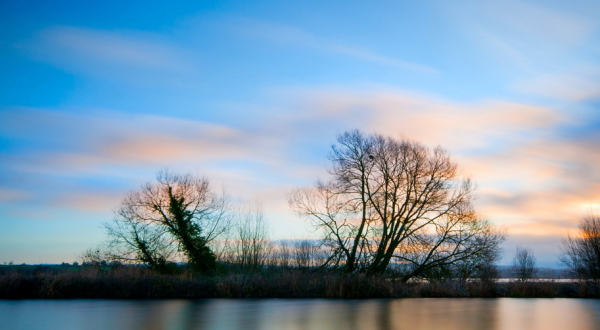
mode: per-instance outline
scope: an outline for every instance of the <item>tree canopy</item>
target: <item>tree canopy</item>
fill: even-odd
[[[417,276],[423,276],[435,269],[450,269],[461,264],[478,264],[492,261],[497,258],[499,245],[504,239],[504,234],[498,231],[486,220],[480,217],[473,208],[474,188],[470,180],[459,176],[457,165],[441,147],[431,149],[419,143],[405,139],[395,139],[376,134],[368,135],[356,130],[340,134],[329,156],[331,163],[329,180],[317,182],[314,187],[296,189],[289,196],[289,203],[296,213],[312,220],[315,226],[324,236],[324,242],[332,249],[327,264],[344,267],[347,272],[362,271],[374,274],[380,274],[391,269],[400,272],[405,280]]]

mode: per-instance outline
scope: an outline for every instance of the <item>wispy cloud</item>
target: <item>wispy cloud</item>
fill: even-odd
[[[439,72],[438,70],[430,66],[401,59],[396,57],[384,55],[372,50],[336,42],[337,41],[317,35],[301,29],[286,25],[245,18],[230,19],[227,27],[233,30],[238,34],[284,44],[294,45],[342,55],[359,60],[403,70],[408,70],[430,74]]]
[[[569,228],[574,228],[581,217],[588,212],[584,206],[600,202],[600,176],[593,169],[595,164],[600,163],[600,141],[597,134],[588,134],[570,138],[563,136],[563,130],[573,130],[584,122],[574,114],[566,114],[552,108],[520,103],[492,100],[470,103],[459,103],[426,96],[407,93],[401,90],[383,89],[368,91],[334,89],[298,90],[296,118],[291,114],[290,122],[302,122],[302,118],[309,118],[317,129],[311,132],[312,136],[325,136],[329,130],[337,130],[358,127],[366,131],[377,132],[396,137],[405,137],[426,143],[431,146],[440,145],[449,149],[455,155],[464,173],[472,177],[479,185],[479,197],[477,204],[483,213],[510,226],[510,232],[531,235],[559,235]],[[317,122],[326,123],[320,127]]]
[[[30,194],[24,191],[12,189],[9,189],[0,187],[0,202],[13,202],[27,199],[28,198]]]
[[[559,63],[568,63],[573,56],[570,51],[584,44],[593,35],[599,24],[598,19],[590,13],[597,11],[597,7],[590,2],[586,5],[571,6],[567,9],[525,1],[510,1],[469,1],[461,7],[449,5],[442,6],[443,10],[442,15],[449,18],[452,23],[460,29],[465,36],[484,49],[489,57],[495,58],[506,64],[510,63],[525,71],[533,71],[544,70],[555,66]],[[469,10],[463,10],[467,5]]]
[[[82,190],[82,191],[63,193],[58,194],[53,200],[48,201],[51,205],[71,209],[96,212],[94,211],[105,212],[116,209],[124,195],[123,192],[117,191],[111,193],[105,192],[92,191]]]
[[[102,178],[129,171],[143,172],[148,176],[161,167],[199,171],[235,193],[248,198],[262,198],[267,211],[282,214],[286,211],[285,192],[293,186],[308,184],[320,176],[325,176],[326,154],[337,133],[347,129],[359,128],[367,132],[376,132],[395,137],[407,137],[433,146],[440,145],[449,149],[458,161],[464,174],[471,176],[479,185],[478,207],[485,215],[510,225],[510,232],[526,235],[558,235],[575,226],[580,217],[586,214],[585,206],[600,202],[600,177],[593,165],[600,163],[600,137],[594,132],[568,137],[561,135],[564,129],[573,130],[583,123],[575,115],[562,113],[552,108],[528,104],[495,100],[461,103],[391,88],[375,87],[360,89],[324,88],[289,90],[281,93],[277,107],[282,110],[276,115],[267,110],[245,126],[236,127],[163,116],[127,115],[121,113],[79,114],[21,108],[1,114],[3,134],[19,139],[25,139],[34,132],[50,146],[40,150],[31,150],[5,156],[12,172],[82,177],[91,176]],[[51,203],[64,206],[67,199],[87,209],[113,208],[114,200],[91,192],[89,196],[73,199],[66,189],[64,196],[60,195]],[[152,179],[146,175],[142,181]]]
[[[541,95],[549,98],[575,102],[600,98],[600,66],[589,65],[587,66],[580,66],[579,68],[560,73],[548,74],[543,74],[539,76],[521,81],[514,84],[513,88],[518,91],[537,95]]]
[[[3,128],[6,135],[24,138],[28,135],[34,133],[45,138],[48,144],[54,144],[59,149],[52,151],[38,150],[34,156],[45,158],[40,162],[34,162],[29,166],[21,163],[15,166],[24,168],[40,166],[49,170],[53,168],[60,171],[75,173],[79,171],[94,171],[95,168],[105,166],[122,166],[133,167],[146,164],[157,165],[189,161],[202,161],[206,162],[215,160],[242,159],[246,161],[264,161],[275,158],[268,154],[276,140],[269,140],[242,130],[200,121],[186,120],[171,117],[146,115],[131,115],[115,112],[105,112],[93,114],[77,114],[28,108],[14,108],[1,114],[4,120]],[[31,117],[36,117],[36,121],[30,121]]]
[[[319,88],[317,89],[302,89],[289,93],[291,98],[295,100],[296,114],[316,122],[315,118],[343,129],[350,127],[357,127],[390,135],[396,137],[403,136],[433,145],[441,144],[462,150],[493,147],[498,140],[514,143],[535,131],[542,132],[569,119],[555,109],[527,104],[494,100],[469,103],[459,103],[391,88],[354,89]],[[300,117],[292,120],[302,120]]]
[[[287,141],[267,131],[258,135],[255,127],[237,128],[199,121],[164,116],[132,115],[109,111],[80,114],[32,108],[10,108],[0,113],[0,130],[3,136],[26,144],[31,136],[44,140],[45,144],[22,149],[18,152],[0,152],[0,156],[6,161],[2,165],[3,173],[9,177],[21,177],[21,180],[7,180],[7,185],[0,190],[0,202],[10,202],[19,196],[42,207],[74,208],[95,211],[113,209],[126,191],[137,187],[133,185],[123,190],[122,183],[110,191],[99,190],[95,183],[105,181],[114,186],[115,178],[138,183],[150,180],[158,169],[167,167],[177,171],[185,171],[209,177],[217,189],[223,187],[242,199],[268,198],[270,207],[280,211],[285,202],[284,192],[291,187],[289,182],[285,182]],[[40,177],[60,177],[58,181],[46,184],[35,184]],[[27,194],[28,189],[33,189],[34,194]],[[291,176],[297,176],[291,168]]]
[[[24,42],[19,46],[35,59],[52,64],[63,69],[75,72],[103,76],[109,76],[132,80],[139,76],[145,77],[147,73],[167,75],[172,74],[182,75],[195,71],[195,67],[191,62],[191,56],[186,50],[174,44],[168,36],[144,32],[125,30],[105,30],[68,26],[54,26],[41,31],[34,39]]]

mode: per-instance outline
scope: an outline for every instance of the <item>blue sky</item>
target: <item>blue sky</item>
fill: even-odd
[[[381,1],[374,3],[359,1],[227,1],[151,2],[3,1],[0,6],[0,262],[31,263],[73,261],[82,251],[103,241],[102,223],[109,221],[125,193],[152,179],[161,167],[208,176],[216,189],[224,189],[240,200],[262,204],[274,238],[298,238],[310,235],[309,226],[289,211],[284,192],[326,177],[327,153],[337,133],[354,128],[446,147],[478,186],[477,209],[508,232],[503,263],[509,263],[517,244],[534,249],[541,266],[556,266],[561,238],[574,231],[580,218],[600,208],[600,4],[596,1]]]

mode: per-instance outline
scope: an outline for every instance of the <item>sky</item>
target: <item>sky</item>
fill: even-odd
[[[292,239],[313,236],[310,224],[292,214],[285,197],[286,192],[327,178],[327,155],[338,134],[351,129],[414,140],[431,147],[440,146],[448,150],[464,174],[477,184],[476,210],[508,233],[501,264],[510,264],[517,245],[531,249],[542,267],[559,267],[560,241],[576,231],[579,220],[600,209],[600,4],[597,0],[565,1],[290,1],[22,1],[1,0],[0,5],[0,263],[47,263],[74,262],[84,250],[99,245],[106,236],[101,224],[113,220],[114,212],[126,193],[151,180],[163,168],[207,177],[216,191],[225,191],[239,201],[261,204],[273,238]]]

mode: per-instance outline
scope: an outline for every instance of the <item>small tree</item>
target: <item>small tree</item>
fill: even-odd
[[[573,236],[569,235],[563,242],[563,254],[560,261],[578,278],[587,280],[600,281],[600,216],[590,216],[583,219],[579,226],[579,232]]]
[[[295,260],[297,268],[307,268],[315,266],[317,254],[320,247],[312,240],[305,239],[300,241],[296,242],[295,247]]]
[[[516,254],[513,260],[513,264],[511,270],[512,276],[517,279],[521,282],[525,282],[529,280],[535,276],[537,272],[536,265],[536,258],[533,253],[532,250],[520,247],[517,247]]]
[[[237,224],[237,233],[236,242],[237,242],[235,254],[237,263],[244,269],[252,271],[260,270],[266,263],[272,249],[271,243],[268,238],[268,229],[261,210],[258,208],[253,210],[249,209],[243,213]]]
[[[286,240],[281,240],[273,244],[273,247],[271,264],[279,266],[284,270],[289,269],[292,265],[292,256],[293,244]]]

